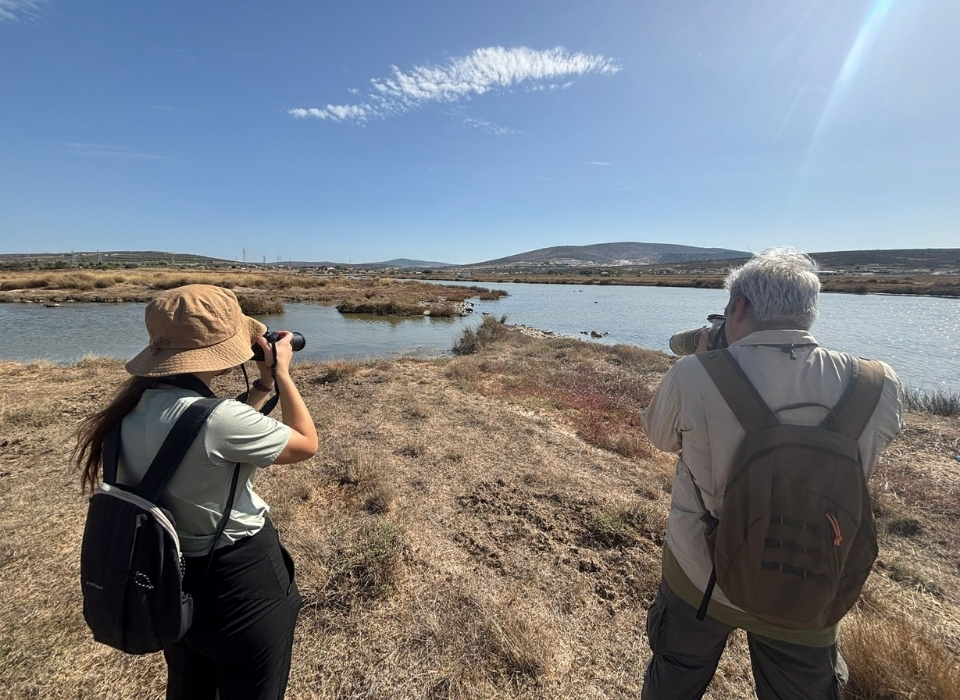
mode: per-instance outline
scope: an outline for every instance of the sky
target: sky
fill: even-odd
[[[348,2],[236,0],[0,0],[0,252],[161,250],[233,259],[371,262],[403,258],[469,264],[549,246],[631,241],[752,250],[787,244],[810,252],[887,248],[960,247],[960,4],[957,0],[580,0]]]

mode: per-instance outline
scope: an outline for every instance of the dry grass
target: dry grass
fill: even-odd
[[[960,414],[960,392],[951,392],[943,389],[931,390],[922,390],[916,389],[907,391],[907,403],[910,410],[931,413],[938,415],[945,416]]]
[[[246,312],[255,315],[281,313],[283,302],[301,302],[308,301],[337,306],[343,313],[366,313],[382,315],[419,315],[450,316],[464,313],[464,301],[470,298],[495,299],[507,293],[480,287],[446,286],[415,281],[402,283],[386,277],[360,278],[326,275],[322,276],[286,271],[173,271],[139,270],[132,272],[118,272],[114,270],[11,271],[3,270],[0,274],[0,302],[41,302],[92,301],[103,302],[148,301],[159,291],[195,283],[210,284],[234,290]]]
[[[637,698],[648,653],[644,631],[645,609],[655,594],[674,457],[645,448],[617,451],[614,438],[638,433],[634,417],[671,361],[658,353],[565,340],[537,340],[505,327],[503,337],[470,355],[447,359],[297,364],[295,374],[320,431],[322,450],[308,462],[261,470],[256,485],[297,565],[297,580],[306,602],[297,627],[289,699],[373,698]],[[79,550],[85,507],[76,476],[66,465],[70,432],[123,378],[119,361],[89,356],[76,365],[0,363],[5,382],[0,394],[0,509],[8,526],[0,529],[0,586],[15,605],[0,605],[0,698],[161,698],[166,676],[161,656],[128,657],[93,643],[80,615]],[[910,413],[907,430],[887,452],[872,481],[882,554],[859,608],[842,626],[841,649],[851,666],[850,698],[939,700],[956,696],[960,635],[960,462],[960,418]],[[706,697],[723,700],[752,696],[745,637],[735,634]],[[235,375],[219,387],[223,395],[239,392],[241,380]],[[599,439],[585,428],[600,425]]]
[[[284,306],[281,300],[264,296],[259,296],[237,295],[238,302],[244,314],[252,316],[277,315],[284,313]]]
[[[922,592],[906,590],[883,577],[874,575],[869,581],[860,604],[845,620],[841,630],[840,646],[850,669],[850,681],[847,688],[847,697],[857,700],[898,700],[902,698],[922,698],[932,700],[954,700],[960,688],[960,665],[956,645],[956,629],[950,630],[949,609],[940,602],[932,602]]]
[[[315,384],[327,384],[345,380],[356,375],[362,367],[361,363],[354,361],[348,361],[339,360],[326,363],[325,366],[326,371],[321,376],[317,377],[311,381]]]
[[[538,341],[514,333],[510,341],[499,343],[495,354],[454,365],[448,371],[448,376],[487,395],[497,395],[511,399],[534,411],[560,411],[579,436],[590,444],[630,457],[649,457],[654,450],[642,433],[638,412],[649,403],[656,385],[651,379],[668,368],[672,360],[663,354],[623,345],[610,347],[584,343],[576,339],[563,338]],[[477,331],[465,330],[454,351],[467,355],[465,348],[475,352],[504,338],[508,331],[502,322],[487,316]]]

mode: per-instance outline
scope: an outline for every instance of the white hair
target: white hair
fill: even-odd
[[[817,263],[806,254],[790,247],[776,247],[756,254],[743,266],[732,270],[725,279],[724,288],[728,290],[731,303],[739,296],[747,300],[747,317],[759,326],[772,325],[789,325],[801,329],[809,329],[817,318],[820,286]]]

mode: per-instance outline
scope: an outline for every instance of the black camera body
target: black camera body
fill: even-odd
[[[292,350],[299,351],[305,347],[305,338],[300,332],[291,332],[292,337],[291,342]],[[253,359],[257,361],[265,361],[263,350],[258,343],[252,346],[253,352]],[[281,337],[279,333],[268,330],[263,336],[268,343],[275,344]]]

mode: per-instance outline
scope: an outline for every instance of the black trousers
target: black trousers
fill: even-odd
[[[294,628],[302,600],[295,583],[293,561],[280,544],[277,532],[268,519],[264,528],[253,536],[217,550],[201,590],[196,590],[208,557],[188,558],[185,585],[188,590],[194,590],[195,608],[193,625],[182,640],[164,651],[168,669],[167,700],[279,700],[284,697],[289,674]]]

